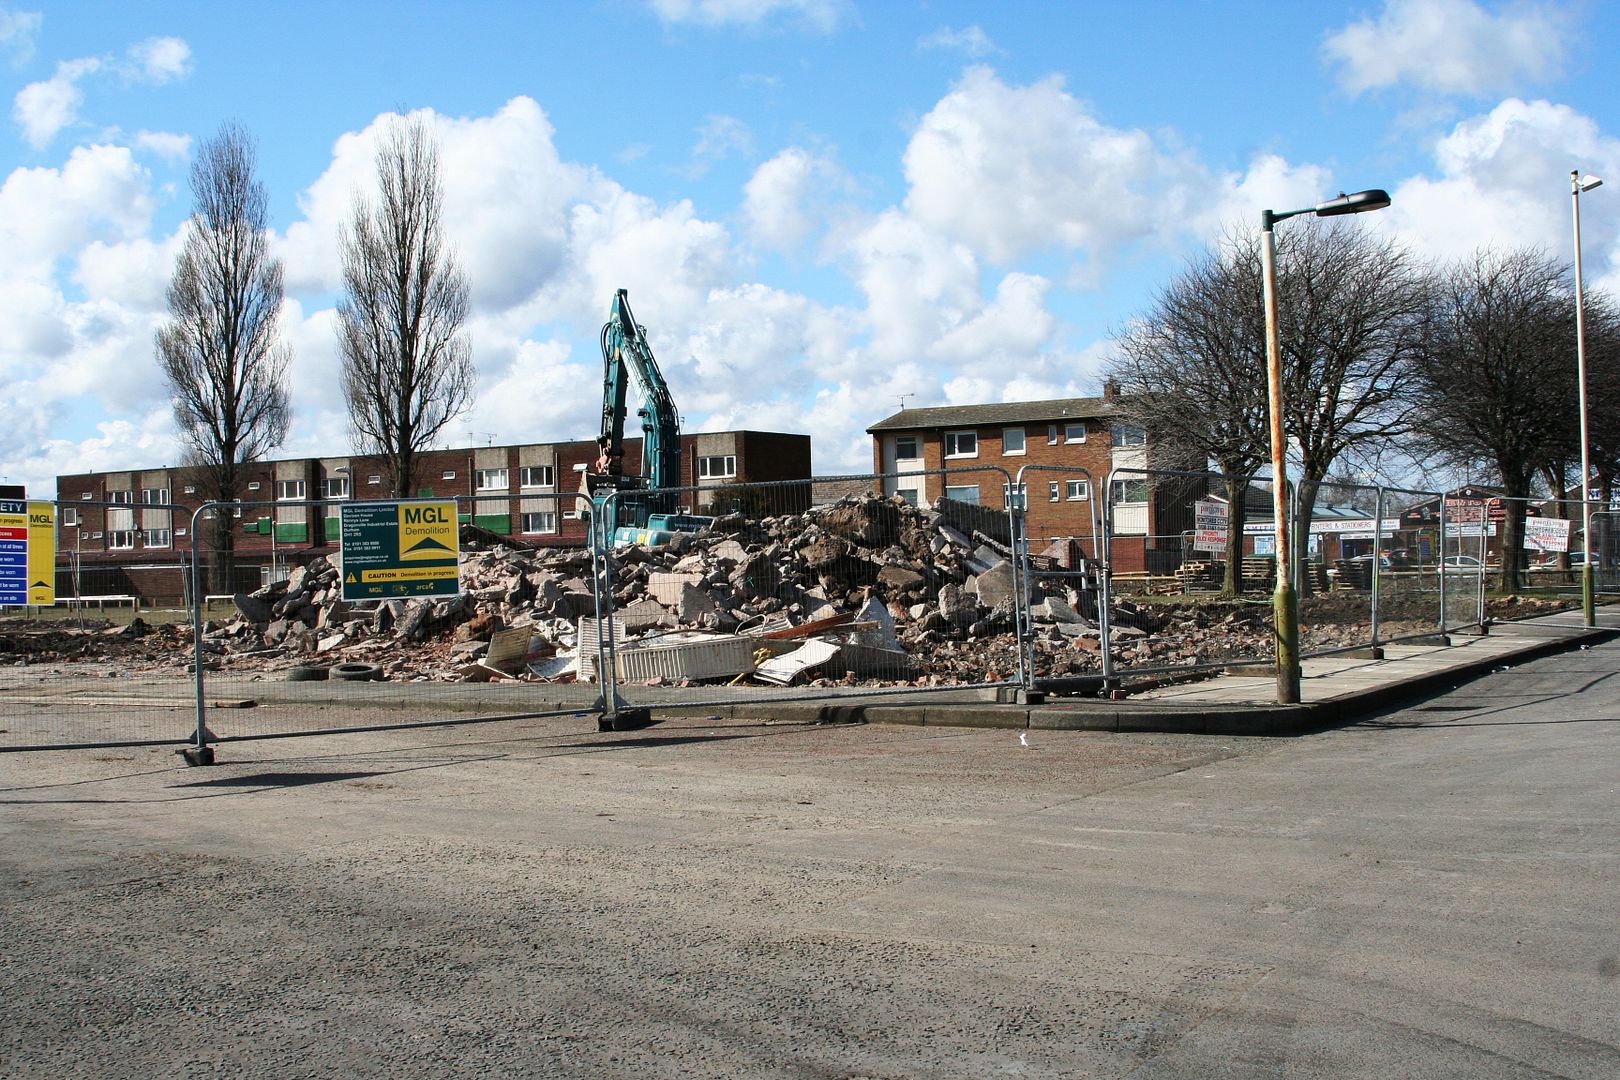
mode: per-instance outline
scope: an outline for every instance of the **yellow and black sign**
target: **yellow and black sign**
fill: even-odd
[[[459,592],[459,529],[456,503],[450,499],[429,501],[344,503],[340,510],[342,599],[349,600],[427,596],[453,596]]]
[[[456,517],[456,508],[453,502],[403,503],[399,505],[398,540],[399,558],[404,561],[424,561],[440,563],[447,557],[454,558],[457,554],[459,533]]]
[[[29,501],[28,506],[28,605],[51,606],[55,604],[55,557],[56,551],[55,506],[49,502]]]

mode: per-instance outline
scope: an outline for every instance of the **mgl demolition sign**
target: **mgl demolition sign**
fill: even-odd
[[[459,531],[455,501],[413,501],[409,502],[347,503],[340,506],[342,585],[341,596],[344,601],[429,596],[455,596],[459,591]]]

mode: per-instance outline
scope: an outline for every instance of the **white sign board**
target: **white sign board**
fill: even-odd
[[[1549,518],[1527,518],[1524,524],[1523,548],[1530,550],[1549,552],[1565,552],[1569,550],[1571,522],[1567,519]]]
[[[1195,503],[1195,528],[1192,548],[1196,551],[1225,552],[1227,544],[1229,520],[1228,507],[1225,503],[1211,500],[1200,500]]]

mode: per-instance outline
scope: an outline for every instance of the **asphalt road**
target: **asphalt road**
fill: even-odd
[[[1620,1067],[1620,643],[1538,661],[1357,726],[1289,740],[1053,732],[996,731],[672,721],[641,733],[600,735],[577,719],[227,745],[215,769],[182,769],[167,749],[0,755],[0,1076],[238,1076],[1369,1077],[1616,1077]]]

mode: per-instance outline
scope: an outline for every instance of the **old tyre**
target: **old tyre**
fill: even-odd
[[[380,680],[382,676],[382,670],[378,665],[365,663],[339,663],[329,669],[329,678],[341,681],[367,681]]]
[[[328,668],[316,666],[300,666],[289,669],[286,673],[286,680],[291,681],[325,681],[328,677]]]

